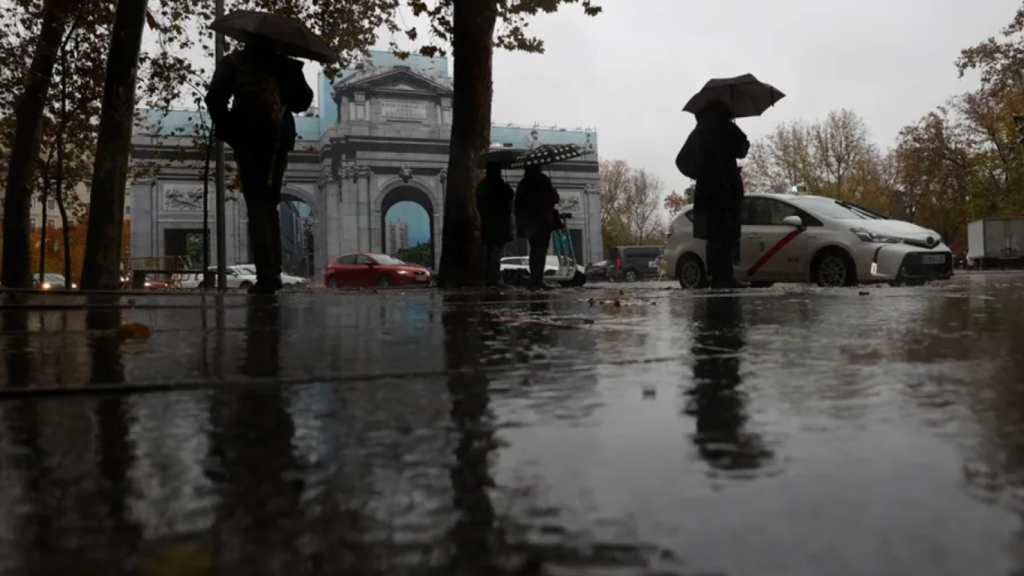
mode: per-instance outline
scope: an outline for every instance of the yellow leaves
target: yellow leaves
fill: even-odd
[[[127,323],[118,327],[115,331],[116,335],[121,342],[132,340],[144,341],[148,339],[151,333],[150,328],[144,324],[138,323]]]
[[[210,551],[204,547],[193,544],[172,544],[159,549],[153,554],[143,559],[140,573],[145,576],[177,576],[181,575],[198,576],[212,576],[217,573],[217,564],[216,559]]]

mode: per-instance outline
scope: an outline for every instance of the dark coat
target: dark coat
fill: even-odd
[[[515,205],[516,222],[519,236],[525,238],[530,236],[532,232],[538,229],[555,230],[557,226],[554,213],[560,198],[549,177],[540,171],[526,171],[516,188]]]
[[[701,166],[700,175],[696,182],[694,197],[694,235],[700,239],[707,239],[710,234],[723,234],[736,238],[740,236],[741,209],[744,193],[742,180],[737,160],[745,157],[749,149],[749,141],[740,128],[730,120],[728,112],[712,108],[698,116],[698,124],[695,130],[699,132]]]
[[[489,174],[478,183],[476,190],[477,209],[481,220],[482,238],[484,245],[503,245],[513,240],[512,219],[512,207],[514,192],[510,185],[499,174]]]
[[[254,119],[241,117],[240,111],[227,108],[234,92],[239,67],[246,58],[267,58],[267,55],[242,49],[231,53],[218,62],[206,95],[205,101],[219,139],[235,148],[242,143],[246,126],[261,123],[264,119]],[[275,54],[270,54],[272,61],[268,66],[275,78],[285,113],[281,117],[278,136],[278,145],[288,150],[294,149],[297,136],[294,114],[307,110],[313,102],[313,93],[302,72],[303,62]]]

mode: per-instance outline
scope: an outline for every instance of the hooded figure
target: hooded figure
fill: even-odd
[[[726,103],[717,100],[709,103],[697,115],[694,144],[698,147],[696,157],[699,163],[694,196],[694,237],[706,240],[706,266],[713,288],[741,287],[734,279],[733,265],[739,261],[741,209],[744,192],[737,160],[745,157],[749,149],[749,140],[733,120],[732,110]],[[685,145],[677,158],[677,165],[684,173],[685,156],[688,152]]]
[[[257,284],[250,290],[259,293],[272,293],[281,288],[281,238],[278,208],[289,152],[294,149],[297,135],[293,114],[308,109],[313,99],[313,92],[302,74],[303,62],[277,54],[272,43],[254,35],[245,44],[244,48],[233,52],[218,62],[205,99],[218,138],[233,148],[247,210],[250,244],[257,273]]]
[[[524,175],[517,186],[515,200],[515,214],[519,236],[529,240],[530,289],[546,289],[543,279],[552,232],[557,229],[557,224],[555,210],[560,198],[549,177],[542,172],[538,165],[525,167]]]
[[[512,206],[514,191],[502,176],[502,168],[500,163],[489,163],[486,167],[486,175],[478,184],[476,190],[477,209],[480,216],[483,242],[485,249],[485,262],[486,282],[488,286],[501,286],[500,265],[505,245],[513,239],[512,222]]]

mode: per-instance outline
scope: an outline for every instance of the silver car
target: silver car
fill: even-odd
[[[734,267],[736,279],[765,287],[778,282],[815,283],[822,286],[847,286],[872,283],[920,284],[930,280],[950,279],[953,273],[953,255],[937,232],[903,221],[893,220],[858,206],[831,198],[805,195],[751,194],[743,200],[739,264]],[[702,288],[708,285],[705,258],[705,241],[693,238],[692,205],[685,208],[671,224],[665,252],[666,272],[686,289]]]

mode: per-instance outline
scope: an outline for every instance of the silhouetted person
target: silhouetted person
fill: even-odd
[[[745,157],[749,149],[749,140],[733,120],[733,112],[727,104],[717,100],[709,103],[697,115],[696,138],[689,139],[677,157],[677,167],[685,174],[690,171],[685,168],[687,154],[700,161],[694,196],[694,237],[706,240],[706,258],[707,272],[713,288],[726,288],[741,287],[745,285],[735,281],[733,267],[739,260],[741,209],[744,192],[737,160]],[[697,145],[697,151],[687,150],[689,145]]]
[[[243,49],[230,53],[218,63],[205,100],[218,137],[233,148],[248,214],[250,243],[257,272],[257,283],[250,291],[258,293],[272,293],[281,288],[281,238],[278,208],[289,152],[294,149],[297,133],[293,114],[308,109],[312,102],[313,94],[302,73],[302,62],[278,54],[267,40],[254,36],[247,41]],[[232,99],[230,113],[227,107]]]
[[[551,235],[558,225],[555,210],[560,198],[549,177],[541,172],[540,166],[527,166],[522,179],[517,186],[515,201],[515,213],[519,237],[528,239],[529,249],[530,289],[545,289],[549,287],[543,281],[547,255],[551,239]]]
[[[486,168],[486,175],[478,184],[476,191],[477,206],[481,221],[482,237],[485,250],[485,278],[488,286],[498,286],[502,285],[500,267],[505,245],[513,239],[512,228],[512,206],[514,191],[502,176],[500,163],[489,163]]]
[[[760,468],[771,455],[757,436],[744,430],[747,419],[745,395],[741,387],[741,353],[744,346],[743,329],[739,296],[705,298],[706,308],[697,307],[695,321],[697,328],[692,351],[694,359],[693,376],[695,385],[688,393],[691,397],[687,410],[696,420],[696,432],[693,439],[701,455],[712,467],[723,470],[746,470]]]

